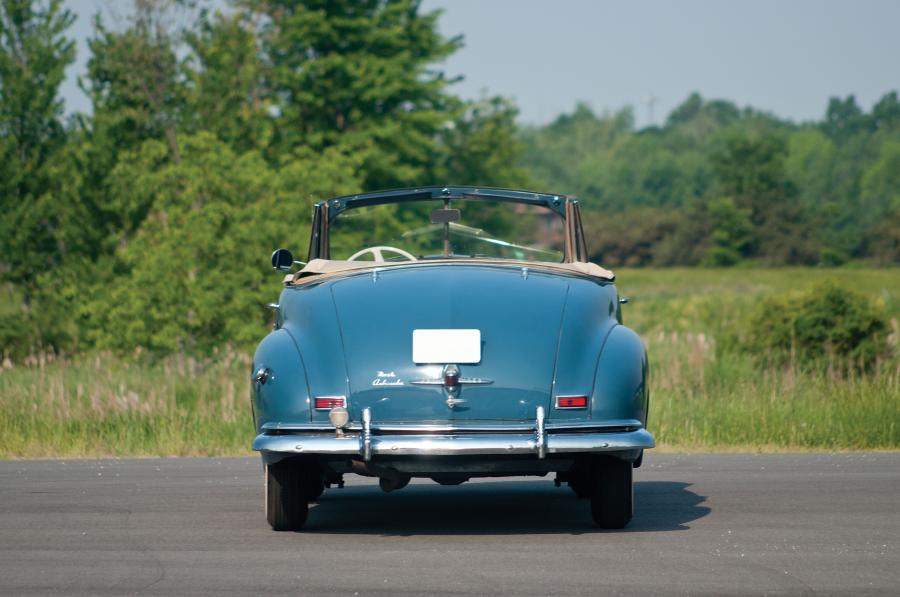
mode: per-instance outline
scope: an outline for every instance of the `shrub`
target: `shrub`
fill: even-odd
[[[826,368],[839,371],[862,371],[870,368],[887,353],[887,319],[883,306],[857,292],[829,281],[814,286],[802,293],[795,293],[763,299],[752,312],[746,324],[745,344],[749,350],[757,354],[764,364],[797,364],[809,368]]]

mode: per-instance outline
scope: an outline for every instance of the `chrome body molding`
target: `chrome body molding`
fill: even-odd
[[[259,434],[253,441],[253,450],[283,454],[309,454],[358,456],[368,461],[374,456],[420,456],[509,455],[531,454],[541,458],[545,455],[583,453],[622,452],[653,448],[655,444],[653,436],[645,429],[623,432],[593,432],[559,433],[545,431],[542,435],[532,428],[530,432],[518,433],[397,434],[375,434],[363,432],[356,435],[314,432],[310,433]]]

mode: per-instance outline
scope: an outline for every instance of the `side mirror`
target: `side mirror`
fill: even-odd
[[[292,252],[287,249],[279,248],[272,253],[271,259],[272,267],[277,270],[286,272],[290,271],[294,263]]]

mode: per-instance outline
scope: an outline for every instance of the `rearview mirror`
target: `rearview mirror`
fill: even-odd
[[[277,270],[286,272],[291,270],[294,263],[292,252],[286,249],[280,248],[272,253],[271,259],[272,267]]]
[[[456,209],[436,209],[431,212],[430,217],[432,223],[437,224],[442,224],[460,221],[460,210]]]

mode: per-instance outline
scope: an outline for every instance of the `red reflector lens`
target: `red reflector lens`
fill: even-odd
[[[329,410],[336,407],[346,407],[346,401],[344,396],[332,396],[330,397],[317,397],[314,401],[314,408],[317,410]]]
[[[557,399],[557,408],[586,408],[588,400],[586,396],[559,396]]]

